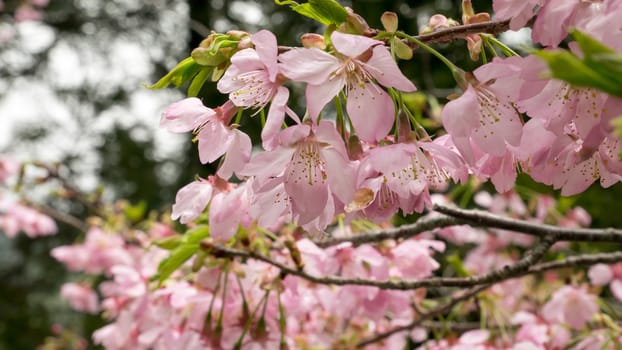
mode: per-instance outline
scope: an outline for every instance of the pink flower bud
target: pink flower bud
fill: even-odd
[[[301,36],[301,42],[304,48],[316,48],[324,50],[326,48],[326,44],[323,36],[315,33],[306,33]]]

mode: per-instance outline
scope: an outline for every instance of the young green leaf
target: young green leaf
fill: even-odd
[[[147,88],[152,89],[161,89],[173,84],[178,87],[188,81],[197,74],[201,70],[201,66],[196,63],[190,56],[182,61],[168,73],[157,82],[150,86],[146,86]]]

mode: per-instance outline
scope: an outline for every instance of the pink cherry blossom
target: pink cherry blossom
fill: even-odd
[[[285,211],[290,208],[294,219],[299,225],[311,227],[321,230],[331,221],[334,214],[341,209],[335,207],[335,201],[349,204],[354,194],[354,185],[352,181],[355,171],[348,159],[345,145],[331,122],[323,121],[316,127],[305,125],[296,125],[285,130],[279,135],[280,143],[278,148],[255,155],[243,171],[246,176],[255,176],[256,190],[268,183],[274,183],[281,192],[272,192],[276,187],[270,187],[265,189],[275,201],[286,201],[281,205],[275,206],[275,210]],[[255,192],[254,206],[263,201],[261,193]]]
[[[594,295],[587,293],[584,289],[572,286],[563,286],[554,293],[550,301],[546,303],[542,309],[542,315],[547,321],[566,324],[575,329],[580,329],[595,316],[599,309]]]
[[[18,203],[11,199],[2,197],[0,192],[0,228],[8,237],[13,238],[20,232],[24,232],[29,237],[33,238],[39,236],[53,235],[57,233],[57,227],[55,221],[47,215],[41,213],[36,210]]]
[[[180,222],[185,224],[192,221],[200,216],[212,198],[215,182],[218,181],[215,177],[210,177],[209,180],[201,180],[195,181],[181,188],[177,193],[174,206],[173,204],[171,218],[174,220],[180,219]]]
[[[69,301],[72,307],[76,310],[88,313],[96,313],[99,308],[97,295],[90,286],[83,285],[75,283],[65,283],[61,288],[61,296]]]
[[[366,190],[372,192],[367,201],[358,203],[348,210],[363,209],[364,214],[371,219],[377,221],[383,221],[389,218],[400,207],[404,213],[420,212],[431,205],[429,190],[443,188],[449,177],[443,168],[439,166],[433,157],[434,153],[422,150],[424,142],[420,143],[401,143],[375,148],[369,151],[369,156],[361,163],[359,176],[363,177],[359,186],[359,191]],[[446,155],[457,158],[458,156],[439,146],[431,149],[437,151],[440,156],[444,150]]]
[[[161,117],[160,126],[172,132],[185,132],[194,131],[198,133],[198,144],[199,156],[202,163],[212,163],[225,154],[224,161],[218,169],[217,174],[224,179],[230,178],[234,172],[240,171],[249,160],[252,146],[249,136],[237,129],[229,126],[230,121],[237,111],[237,107],[230,101],[213,110],[204,106],[198,98],[186,98],[169,106]]]
[[[391,97],[376,84],[408,92],[416,90],[415,86],[403,75],[382,42],[361,36],[334,31],[330,36],[336,52],[336,57],[316,48],[303,48],[291,50],[279,56],[281,70],[285,76],[295,81],[302,81],[308,83],[306,91],[307,107],[311,118],[316,121],[321,109],[345,88],[347,97],[347,111],[357,133],[362,140],[374,142],[384,138],[392,127],[395,115],[395,109]]]
[[[15,159],[11,157],[7,156],[0,156],[0,184],[3,183],[10,177],[17,173],[20,167],[20,162]]]
[[[528,0],[524,1],[502,0],[493,0],[493,8],[495,12],[495,19],[502,20],[511,19],[510,24],[510,29],[515,31],[521,29],[534,15],[536,6],[542,5],[543,0]]]
[[[271,100],[272,102],[267,117],[266,124],[262,130],[262,138],[265,149],[272,149],[274,140],[283,123],[286,113],[299,123],[299,118],[286,105],[290,92],[281,84],[286,80],[280,73],[277,58],[278,51],[276,37],[270,31],[262,30],[250,36],[255,47],[242,50],[234,54],[231,59],[231,65],[217,84],[218,90],[222,93],[228,94],[231,101],[238,107],[263,109]]]
[[[590,267],[588,274],[590,280],[593,285],[601,286],[610,283],[613,277],[613,271],[607,265],[603,264],[597,264]]]
[[[392,250],[393,257],[393,261],[399,273],[399,277],[414,279],[419,279],[431,276],[433,271],[439,268],[441,265],[432,258],[433,251],[443,252],[445,249],[445,245],[443,241],[423,240],[415,240],[411,239],[403,242]]]
[[[57,247],[51,251],[51,255],[56,259],[68,266],[69,270],[83,270],[89,273],[97,274],[100,273],[109,273],[111,268],[116,265],[131,265],[133,260],[131,253],[128,250],[122,237],[116,234],[105,232],[98,228],[92,227],[87,233],[84,243]]]

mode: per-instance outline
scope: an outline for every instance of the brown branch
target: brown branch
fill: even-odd
[[[541,263],[530,267],[527,273],[538,273],[550,270],[572,267],[585,266],[591,266],[599,263],[610,264],[616,263],[622,261],[622,252],[613,252],[611,253],[585,254],[568,257],[562,260]]]
[[[394,334],[404,331],[410,330],[423,324],[423,322],[435,317],[442,315],[450,311],[456,305],[471,298],[491,286],[489,284],[475,287],[465,292],[461,295],[453,298],[448,302],[419,316],[419,318],[408,324],[403,326],[400,326],[386,332],[381,333],[357,343],[357,347],[360,348],[382,340],[387,338]]]
[[[464,38],[469,35],[483,33],[496,35],[509,30],[509,20],[505,20],[503,21],[494,21],[456,26],[441,30],[431,33],[414,36],[419,40],[425,43],[434,43],[449,42],[457,39]],[[370,37],[374,37],[381,32],[377,29],[370,29],[363,35]],[[282,53],[290,50],[294,47],[282,46],[278,46],[278,52]],[[414,50],[418,47],[415,43],[405,42],[408,45]]]
[[[221,246],[208,241],[202,241],[201,246],[205,251],[218,257],[234,257],[249,258],[262,261],[278,268],[283,272],[300,277],[314,283],[329,285],[352,285],[371,286],[383,289],[398,290],[412,290],[424,287],[467,287],[491,283],[496,283],[510,278],[524,275],[529,273],[529,267],[537,262],[546,252],[555,241],[551,239],[545,239],[537,245],[519,261],[511,266],[507,266],[481,275],[466,277],[433,277],[417,280],[386,280],[382,281],[360,278],[350,278],[338,276],[319,276],[310,274],[302,270],[292,268],[282,263],[273,260],[269,257],[252,252]]]
[[[448,206],[435,205],[433,210],[461,220],[462,223],[469,223],[472,225],[509,230],[531,235],[542,237],[551,237],[558,241],[595,242],[609,242],[622,243],[622,230],[612,228],[594,229],[557,227],[557,226],[529,222],[508,218],[492,214],[488,212],[479,210],[467,210]]]
[[[464,332],[472,330],[481,329],[483,325],[479,322],[463,322],[441,321],[434,321],[430,320],[421,323],[421,327],[429,329],[434,329],[447,330],[457,332]],[[486,324],[485,326],[487,330],[506,329],[513,329],[518,328],[519,325],[510,324],[506,325],[492,324]]]
[[[396,227],[366,233],[353,236],[341,237],[332,237],[318,241],[314,241],[315,244],[323,248],[347,242],[357,245],[392,239],[404,239],[412,237],[420,233],[440,228],[451,226],[460,225],[460,221],[454,218],[443,215],[434,217],[424,217],[413,223]]]
[[[25,199],[24,200],[27,205],[47,215],[60,222],[62,222],[82,232],[86,232],[88,229],[88,225],[81,220],[69,214],[62,212],[51,207],[35,203]]]

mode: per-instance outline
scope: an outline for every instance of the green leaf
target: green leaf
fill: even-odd
[[[568,51],[562,50],[550,50],[546,51],[538,51],[535,54],[547,62],[554,78],[563,80],[575,86],[588,87],[593,87],[616,96],[622,96],[622,86],[610,77],[595,69]]]
[[[316,20],[326,25],[335,24],[339,24],[345,22],[347,18],[347,12],[344,7],[334,0],[310,0],[309,2],[302,4],[292,5],[292,9],[300,14]]]
[[[134,223],[140,221],[144,216],[147,210],[147,204],[145,201],[141,201],[135,205],[128,204],[124,209],[124,213],[127,219]]]
[[[158,272],[156,277],[160,284],[164,281],[176,270],[193,256],[199,249],[199,242],[204,238],[209,237],[209,227],[204,225],[198,226],[188,231],[181,237],[179,245],[172,250],[168,258],[162,261],[158,267]]]
[[[199,93],[204,83],[208,80],[209,76],[212,72],[213,68],[211,67],[203,67],[199,72],[194,78],[191,83],[186,94],[190,97],[196,97]]]
[[[181,243],[182,236],[180,235],[176,235],[178,236],[172,236],[163,238],[153,241],[153,244],[160,248],[167,250],[172,250],[178,247]]]
[[[181,245],[172,251],[170,255],[167,259],[163,260],[158,267],[157,277],[160,284],[166,280],[169,276],[183,264],[188,260],[197,252],[199,248],[198,244],[190,244],[186,245]]]
[[[587,58],[595,54],[611,53],[615,53],[615,51],[592,37],[588,35],[577,30],[572,30],[571,34],[576,42],[577,42],[583,53]]]
[[[447,257],[447,261],[452,268],[453,268],[457,275],[462,277],[466,277],[470,276],[470,274],[463,264],[463,263],[460,257],[457,253],[455,253]]]
[[[161,89],[173,84],[178,87],[188,81],[193,77],[201,70],[201,66],[196,63],[190,56],[182,61],[168,73],[157,82],[150,86],[146,86],[147,88],[152,89]]]

